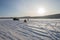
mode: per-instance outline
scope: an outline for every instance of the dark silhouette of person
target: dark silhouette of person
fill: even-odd
[[[24,22],[27,23],[27,20],[25,18]]]

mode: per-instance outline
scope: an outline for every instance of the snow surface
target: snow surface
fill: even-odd
[[[6,20],[2,19],[4,20],[0,20],[0,40],[60,40],[60,20],[42,20],[44,19],[40,20],[30,20],[26,23],[23,22],[23,20],[17,21],[10,20]]]

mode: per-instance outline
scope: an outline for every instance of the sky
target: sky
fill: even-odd
[[[16,16],[15,17],[28,16],[41,16],[40,13],[37,12],[39,8],[45,8],[46,13],[45,11],[44,15],[49,15],[56,14],[60,13],[60,0],[0,0],[0,16],[14,16],[12,17]]]

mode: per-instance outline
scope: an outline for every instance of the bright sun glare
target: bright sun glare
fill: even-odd
[[[44,16],[46,11],[45,8],[38,8],[38,10],[37,11],[40,16]]]

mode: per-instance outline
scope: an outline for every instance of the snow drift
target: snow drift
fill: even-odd
[[[49,20],[51,21],[47,20],[30,20],[26,23],[23,22],[23,20],[18,21],[8,20],[0,20],[0,40],[60,40],[60,20]]]

